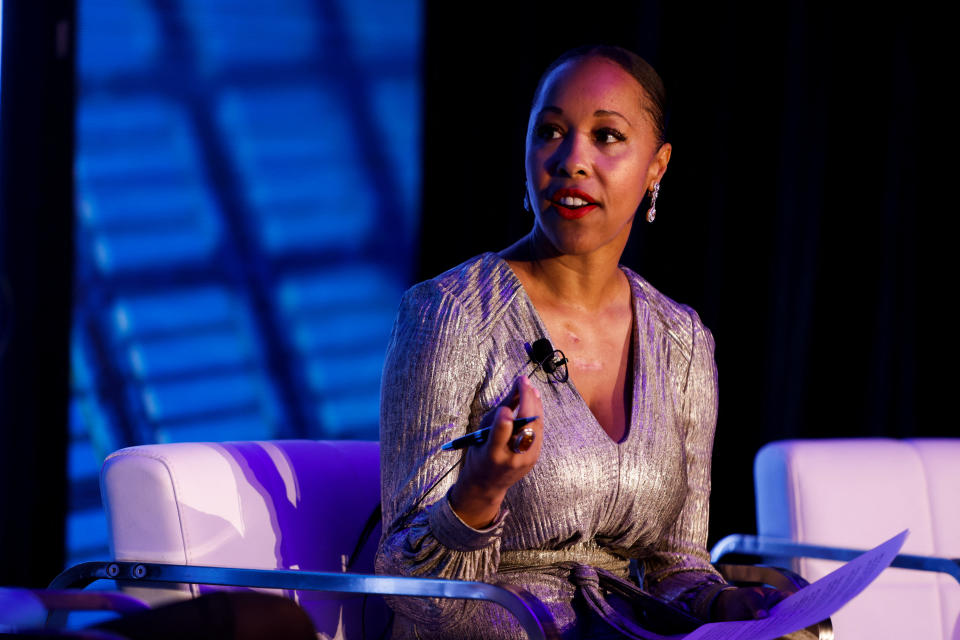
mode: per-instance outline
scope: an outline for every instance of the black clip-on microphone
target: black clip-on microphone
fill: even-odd
[[[567,364],[568,360],[560,350],[560,359],[554,359],[554,354],[558,352],[553,346],[549,339],[544,337],[537,340],[531,345],[530,350],[531,361],[537,364],[537,367],[543,369],[546,374],[553,374],[560,367]]]

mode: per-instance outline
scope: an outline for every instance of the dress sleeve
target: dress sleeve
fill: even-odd
[[[712,448],[717,418],[717,377],[712,336],[694,311],[689,310],[692,323],[692,348],[688,371],[679,380],[680,408],[677,418],[684,421],[685,435],[684,449],[687,483],[687,495],[680,514],[657,546],[655,553],[645,561],[647,586],[653,594],[664,600],[680,606],[702,620],[708,620],[711,606],[717,595],[729,586],[712,567],[706,548],[708,530]]]
[[[441,444],[466,433],[470,425],[471,406],[485,371],[478,350],[478,337],[468,314],[464,313],[456,300],[430,281],[405,293],[386,354],[381,390],[381,493],[384,529],[376,559],[376,571],[383,574],[482,581],[495,574],[499,563],[500,539],[507,511],[503,509],[490,527],[478,531],[463,523],[450,506],[446,494],[458,476],[461,453],[440,451]],[[449,628],[453,622],[469,618],[478,601],[428,598],[388,598],[391,607],[424,628]]]

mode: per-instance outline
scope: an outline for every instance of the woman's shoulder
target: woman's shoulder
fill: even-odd
[[[412,304],[421,309],[451,310],[462,316],[461,320],[480,328],[488,327],[499,319],[516,297],[520,289],[520,283],[506,262],[495,253],[485,253],[474,257],[430,279],[414,285],[404,293],[404,304]]]
[[[675,341],[688,356],[692,352],[695,342],[705,339],[712,352],[714,344],[711,332],[703,323],[696,311],[690,306],[677,302],[662,293],[637,273],[625,266],[621,266],[631,285],[637,305],[646,307],[652,316],[662,327],[663,331]]]

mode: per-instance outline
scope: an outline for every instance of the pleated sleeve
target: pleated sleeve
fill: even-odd
[[[505,509],[488,529],[476,530],[463,523],[451,508],[446,495],[458,475],[461,452],[441,452],[440,445],[475,428],[481,416],[471,419],[471,409],[485,370],[478,351],[482,338],[456,298],[434,280],[413,287],[403,297],[385,359],[381,391],[381,484],[384,531],[377,554],[376,571],[385,574],[484,581],[497,572]],[[476,601],[418,598],[390,598],[389,604],[423,629],[452,629],[457,621],[467,620],[477,605]]]
[[[684,449],[687,489],[686,497],[680,513],[657,545],[654,553],[646,559],[646,584],[654,595],[680,606],[702,620],[708,620],[711,606],[717,595],[729,586],[713,568],[706,547],[708,531],[711,466],[711,458],[718,410],[717,373],[714,358],[714,340],[693,309],[686,308],[690,317],[691,354],[686,373],[678,377],[678,420],[682,423],[685,434]]]

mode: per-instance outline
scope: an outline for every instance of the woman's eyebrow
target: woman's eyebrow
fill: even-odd
[[[610,115],[619,117],[626,121],[629,125],[633,126],[630,120],[620,113],[615,111],[609,110],[598,110],[594,112],[594,116],[610,116]]]
[[[601,109],[595,111],[593,115],[596,117],[611,116],[616,116],[622,118],[628,125],[632,126],[630,120],[620,113],[612,110],[605,110]],[[551,105],[546,105],[539,112],[538,117],[545,112],[550,112],[559,115],[563,115],[563,110],[557,106]]]

